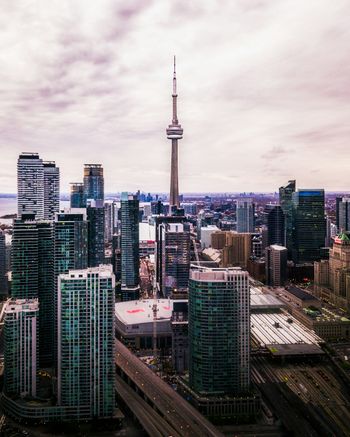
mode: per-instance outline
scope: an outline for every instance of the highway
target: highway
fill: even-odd
[[[127,348],[120,341],[116,340],[116,365],[118,369],[118,373],[122,372],[129,377],[131,381],[135,384],[140,392],[142,392],[153,405],[155,409],[171,427],[177,431],[179,436],[183,437],[188,436],[195,437],[219,437],[224,435],[192,406],[142,362]]]
[[[345,391],[342,382],[337,377],[331,366],[327,363],[307,364],[297,363],[287,364],[269,363],[265,358],[259,357],[254,357],[252,365],[252,378],[259,388],[265,389],[268,384],[272,384],[277,389],[281,392],[285,392],[286,402],[291,401],[290,412],[294,411],[295,414],[299,414],[316,429],[319,435],[325,435],[350,436],[350,402],[348,394]],[[278,408],[279,404],[271,399],[272,406]],[[284,417],[286,421],[291,418]],[[300,418],[298,420],[300,424]]]

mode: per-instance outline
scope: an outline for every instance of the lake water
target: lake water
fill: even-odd
[[[11,198],[4,197],[0,197],[0,217],[9,214],[16,214],[17,212],[17,200],[15,197]],[[8,225],[12,224],[12,219],[4,219],[0,218],[0,224],[8,224]],[[60,206],[62,209],[68,207],[69,207],[69,201],[65,200],[60,202]]]

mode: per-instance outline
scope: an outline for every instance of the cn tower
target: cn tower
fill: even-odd
[[[180,207],[179,198],[178,170],[178,140],[182,138],[183,134],[183,130],[181,126],[178,121],[177,114],[177,101],[176,78],[176,59],[174,55],[173,89],[172,97],[173,107],[172,122],[166,130],[168,140],[170,138],[172,143],[171,164],[171,174],[170,187],[169,210],[169,214],[173,214],[173,210]]]

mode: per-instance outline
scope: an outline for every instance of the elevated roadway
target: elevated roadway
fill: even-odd
[[[176,434],[168,434],[183,437],[188,436],[195,437],[223,437],[222,433],[192,406],[142,362],[125,346],[120,341],[116,340],[116,357],[115,361],[117,368],[117,372],[123,379],[128,381],[128,385],[135,388],[136,392],[147,401],[150,405],[176,432]]]

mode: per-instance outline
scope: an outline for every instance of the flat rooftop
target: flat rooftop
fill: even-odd
[[[299,345],[315,345],[317,346],[324,341],[311,330],[305,327],[292,316],[285,312],[280,313],[266,314],[251,314],[251,332],[254,338],[261,346],[270,348],[273,346],[279,347],[282,345],[290,345],[291,349],[295,347],[300,349]],[[307,351],[307,346],[301,346]],[[309,350],[314,352],[314,346]]]
[[[299,299],[304,301],[311,300],[318,300],[316,297],[300,288],[292,285],[285,287],[285,290],[289,293],[293,295]]]
[[[259,293],[261,294],[252,293],[251,291],[250,300],[250,305],[252,310],[255,309],[278,309],[286,307],[286,304],[284,303],[279,299],[273,295]]]

